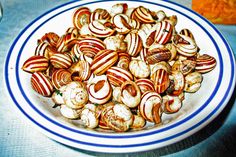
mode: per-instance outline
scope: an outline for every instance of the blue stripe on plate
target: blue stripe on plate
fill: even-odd
[[[105,147],[118,148],[133,147],[150,145],[159,143],[167,141],[180,136],[198,127],[215,114],[218,110],[225,102],[228,97],[228,92],[229,94],[232,84],[233,86],[234,74],[233,76],[234,70],[234,61],[232,53],[230,48],[226,41],[216,28],[212,24],[202,17],[191,10],[178,4],[171,2],[167,2],[174,4],[187,10],[198,16],[210,25],[217,33],[221,37],[227,48],[230,59],[231,67],[231,72],[230,81],[228,86],[227,91],[222,99],[213,111],[210,113],[202,120],[198,123],[187,129],[174,135],[164,138],[160,140],[155,140],[155,141],[138,144],[126,145],[113,145],[97,144],[86,142],[81,141],[64,136],[47,128],[39,123],[35,120],[22,109],[20,105],[15,98],[12,92],[9,82],[8,74],[8,70],[9,62],[12,51],[16,45],[17,41],[28,28],[38,20],[47,14],[57,9],[75,2],[71,1],[73,2],[66,3],[62,5],[52,9],[37,18],[30,23],[18,36],[13,43],[8,53],[5,64],[5,77],[7,88],[12,99],[16,105],[24,115],[30,119],[30,120],[41,128],[50,133],[64,139],[80,144],[92,146]],[[26,40],[22,46],[17,58],[16,70],[17,82],[24,98],[36,112],[49,121],[65,129],[82,134],[90,136],[100,137],[107,138],[131,138],[141,136],[146,136],[154,134],[168,130],[178,126],[193,118],[196,115],[201,112],[213,98],[218,89],[222,79],[219,75],[218,78],[217,84],[213,92],[207,101],[195,112],[186,118],[174,124],[164,128],[146,133],[133,135],[121,135],[123,136],[115,135],[100,135],[77,130],[66,126],[59,123],[51,119],[39,111],[26,96],[21,85],[19,78],[19,59],[23,49],[25,45],[34,32],[45,23],[56,16],[62,13],[80,6],[80,5],[64,10],[50,18],[45,21],[40,25],[28,36]],[[220,62],[219,64],[220,68],[220,74],[222,73],[223,67],[223,63],[219,48],[214,40],[214,38],[208,33],[206,29],[201,26],[197,21],[186,15],[172,8],[152,2],[148,2],[140,0],[137,1],[156,5],[164,7],[172,10],[177,12],[190,19],[198,25],[206,32],[213,42],[217,50],[219,56]],[[98,1],[96,2],[91,2],[83,4],[82,5],[90,4],[99,2],[103,1]],[[130,1],[136,1],[134,0],[127,0]],[[112,1],[108,0],[106,1]]]

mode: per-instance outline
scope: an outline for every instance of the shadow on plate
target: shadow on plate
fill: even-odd
[[[225,122],[232,108],[235,101],[236,89],[236,88],[235,88],[233,93],[229,101],[229,102],[220,114],[210,123],[205,127],[196,133],[189,137],[181,141],[174,144],[157,149],[143,152],[131,153],[127,153],[123,154],[123,153],[118,154],[106,153],[101,153],[83,150],[66,146],[67,147],[92,156],[113,157],[120,156],[124,157],[139,156],[146,156],[150,157],[163,156],[173,154],[178,152],[183,151],[191,147],[195,147],[197,148],[193,148],[193,153],[195,153],[190,155],[192,156],[202,156],[200,155],[209,156],[220,156],[224,155],[224,157],[231,154],[235,154],[236,152],[235,145],[236,147],[236,125],[234,126],[227,126],[226,125],[227,129],[222,130],[223,134],[221,135],[217,135],[218,139],[214,139],[209,141],[207,144],[202,141],[207,140],[205,139],[210,138],[213,134],[217,134],[217,132]],[[198,144],[202,142],[203,143],[199,146],[195,146]],[[201,150],[198,149],[201,148]]]

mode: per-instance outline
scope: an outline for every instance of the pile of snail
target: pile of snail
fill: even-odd
[[[49,97],[60,109],[61,115],[67,118],[81,121],[84,126],[94,129],[99,128],[110,130],[117,132],[123,132],[133,129],[141,129],[145,127],[146,123],[151,123],[154,125],[160,125],[162,121],[162,113],[169,114],[178,112],[181,108],[185,92],[193,93],[199,90],[203,79],[202,74],[206,73],[214,69],[216,65],[216,59],[208,54],[201,54],[193,35],[189,29],[185,28],[178,32],[175,28],[177,24],[177,16],[173,15],[167,16],[165,12],[161,10],[157,11],[152,11],[142,6],[130,9],[126,3],[120,3],[112,6],[110,11],[99,8],[93,11],[86,7],[81,7],[76,9],[72,16],[73,23],[73,27],[67,29],[65,33],[61,36],[53,32],[49,32],[45,34],[38,40],[38,44],[35,50],[35,54],[24,62],[22,69],[31,74],[31,83],[33,90],[45,97]]]

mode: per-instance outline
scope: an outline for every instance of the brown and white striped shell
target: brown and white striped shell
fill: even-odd
[[[151,76],[151,79],[154,83],[154,87],[156,92],[160,94],[161,93],[162,93],[168,88],[170,83],[169,74],[165,69],[160,69],[156,70],[152,72],[150,78]]]
[[[131,62],[129,64],[129,69],[132,74],[137,78],[145,78],[149,77],[150,73],[150,69],[149,65],[144,62],[141,60],[131,60]]]
[[[161,116],[163,112],[162,105],[162,99],[160,95],[158,93],[154,92],[146,91],[142,96],[141,101],[139,107],[140,115],[146,120],[150,122],[153,122],[157,124],[161,122]]]
[[[131,18],[136,20],[140,22],[145,24],[148,23],[155,23],[155,20],[153,18],[150,10],[142,6],[137,7],[133,12],[132,11]]]
[[[129,64],[131,59],[128,53],[124,52],[120,52],[118,53],[119,59],[118,57],[117,67],[118,67],[128,70],[129,68]]]
[[[56,49],[53,47],[48,44],[50,43],[44,42],[40,42],[42,43],[38,44],[35,50],[35,51],[34,55],[39,56],[43,56],[48,59],[54,54],[57,53]]]
[[[198,72],[202,73],[206,73],[214,69],[216,65],[216,59],[213,57],[207,54],[202,54],[204,55],[200,55],[196,60],[196,65],[195,70]]]
[[[77,46],[78,51],[79,51],[85,55],[89,57],[93,57],[100,51],[105,49],[106,47],[106,46],[103,41],[95,37],[91,36],[86,36],[85,38],[81,39],[78,43],[78,48]]]
[[[154,86],[154,84],[152,80],[144,78],[145,79],[138,79],[135,81],[138,87],[140,88],[141,94],[145,93],[147,91],[153,91],[151,92],[155,91]]]
[[[125,42],[127,42],[127,51],[130,56],[137,56],[142,49],[142,41],[140,37],[137,33],[129,33],[125,38]]]
[[[104,104],[109,101],[112,95],[112,89],[110,84],[107,79],[107,76],[105,75],[100,75],[102,76],[97,76],[89,83],[87,88],[89,95],[89,101],[96,104]]]
[[[53,86],[50,80],[46,75],[41,72],[34,72],[31,77],[31,85],[32,87],[35,91],[43,96],[49,97],[49,95],[50,97],[53,91]]]
[[[41,44],[42,42],[46,42],[47,43],[52,47],[56,47],[58,41],[60,37],[55,33],[53,32],[48,32],[50,33],[46,33],[43,37],[42,35],[41,39],[38,40],[38,43]]]
[[[108,79],[111,84],[115,86],[121,86],[124,82],[128,81],[132,81],[133,79],[133,78],[132,74],[128,71],[119,67],[118,67],[112,66],[114,67],[109,68],[106,73]]]
[[[173,42],[175,44],[177,52],[182,55],[187,57],[191,57],[195,55],[197,53],[198,49],[198,47],[195,41],[191,37],[184,35],[179,34],[174,37]]]
[[[73,34],[71,35],[77,38],[79,38],[80,32],[79,34],[79,29],[78,29],[75,27],[70,27],[67,29],[65,34]]]
[[[91,71],[96,75],[101,75],[107,71],[107,69],[108,69],[115,64],[118,59],[118,54],[117,52],[112,50],[107,50],[107,49],[105,50],[99,51],[97,55],[94,58],[94,59],[91,64]]]
[[[88,24],[90,23],[90,19],[91,13],[89,8],[85,7],[81,7],[77,9],[73,14],[73,22],[74,26],[78,29],[81,29],[83,25]]]
[[[111,22],[115,25],[115,29],[118,33],[123,34],[127,34],[132,28],[132,26],[130,24],[131,20],[130,19],[127,15],[123,14],[117,14],[113,16],[111,21],[113,21]]]
[[[77,81],[85,81],[89,79],[91,74],[91,71],[90,66],[88,62],[84,60],[79,60],[79,61],[73,64],[72,65],[69,69],[70,73],[71,71],[71,76],[72,80]]]
[[[146,57],[145,55],[145,60],[147,64],[153,64],[157,63],[161,61],[168,61],[171,57],[171,51],[170,53],[169,49],[165,48],[156,48],[152,49],[149,49],[147,52]]]
[[[47,70],[47,69],[49,65],[49,60],[43,56],[33,56],[29,58],[23,63],[22,70],[23,70],[27,72],[31,73],[39,71],[43,71]]]
[[[54,88],[58,89],[62,86],[67,84],[72,81],[71,77],[71,73],[68,70],[64,69],[58,69],[52,73],[52,77],[51,80],[54,87]]]
[[[79,42],[79,40],[75,34],[73,33],[68,33],[63,35],[62,35],[58,42],[56,47],[58,52],[66,52],[70,51],[73,46],[77,43]]]
[[[138,106],[140,102],[141,98],[141,93],[139,88],[135,82],[131,81],[127,81],[123,83],[121,87],[121,100],[124,104],[130,108],[133,108]]]
[[[104,21],[99,20],[95,20],[91,22],[90,23],[88,26],[89,30],[93,36],[94,35],[96,37],[101,38],[105,38],[111,36],[115,31],[114,29],[110,28],[110,25],[112,25],[111,23]]]
[[[90,19],[91,22],[95,20],[110,20],[111,16],[109,12],[105,9],[99,8],[95,9],[91,14]]]
[[[50,58],[50,63],[56,68],[68,68],[72,65],[72,61],[69,55],[64,54],[60,53],[55,53],[57,54],[53,54]]]

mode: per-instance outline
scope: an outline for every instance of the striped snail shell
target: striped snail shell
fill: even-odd
[[[125,38],[125,42],[127,42],[127,51],[130,56],[137,56],[142,49],[142,41],[140,37],[137,33],[129,33]]]
[[[131,60],[131,62],[129,64],[129,69],[130,71],[135,77],[140,78],[147,78],[150,74],[150,69],[149,65],[144,62],[140,60]]]
[[[85,81],[89,79],[91,74],[91,71],[90,66],[88,62],[84,60],[81,60],[73,64],[72,65],[69,69],[70,73],[71,71],[71,76],[72,80],[77,81]]]
[[[182,29],[179,33],[179,34],[190,37],[191,38],[194,40],[195,40],[193,35],[191,31],[190,30],[185,28],[186,29]]]
[[[146,24],[147,23],[155,23],[155,20],[153,18],[150,10],[142,6],[137,7],[133,12],[132,11],[131,18],[137,20],[142,23]]]
[[[135,81],[138,87],[140,88],[141,94],[143,94],[147,91],[155,91],[154,86],[154,85],[153,81],[149,79],[144,78],[142,79],[138,79]]]
[[[146,63],[146,58],[148,50],[148,48],[143,47],[141,51],[140,52],[140,59],[144,62]]]
[[[155,41],[155,38],[156,28],[154,27],[150,24],[142,24],[141,28],[138,31],[138,33],[142,40],[143,45],[145,48],[149,48]]]
[[[54,32],[50,32],[48,33],[47,33],[43,36],[38,41],[39,44],[43,42],[45,42],[49,44],[50,46],[55,47],[56,47],[58,41],[60,37],[55,33]]]
[[[81,29],[83,25],[88,24],[90,23],[90,19],[91,13],[89,8],[85,7],[81,7],[77,9],[73,14],[73,23],[76,28],[80,30]]]
[[[158,23],[153,27],[156,27],[155,39],[154,37],[156,43],[164,45],[165,44],[170,41],[172,34],[173,30],[173,26],[168,22],[166,21],[162,21]]]
[[[96,37],[101,38],[105,38],[111,36],[115,31],[115,30],[107,26],[111,25],[108,23],[110,22],[99,20],[95,20],[91,22],[88,26],[89,30],[93,36],[94,35]]]
[[[107,77],[106,75],[102,75],[100,76],[96,76],[88,85],[89,101],[91,101],[93,103],[99,104],[103,104],[109,101],[112,95],[112,89],[110,84],[107,79]]]
[[[191,57],[195,55],[197,53],[198,49],[197,45],[194,40],[194,39],[191,38],[187,36],[179,34],[174,37],[173,42],[176,47],[177,52],[182,55],[187,57]]]
[[[162,61],[160,62],[159,62],[153,65],[151,69],[151,75],[157,71],[159,69],[163,69],[167,71],[169,73],[171,73],[172,69],[170,68],[172,68],[168,62]]]
[[[86,36],[85,38],[81,39],[78,43],[78,48],[77,46],[78,51],[79,51],[85,55],[92,58],[100,51],[105,49],[106,47],[106,46],[103,41],[95,37],[91,36]]]
[[[215,58],[207,54],[202,54],[204,55],[199,55],[201,56],[197,57],[196,61],[196,65],[195,70],[200,73],[206,73],[214,69],[216,65],[216,63],[217,63]]]
[[[118,53],[119,59],[118,60],[117,67],[118,67],[128,70],[130,61],[131,59],[128,53],[124,52],[120,52]]]
[[[47,69],[49,65],[49,60],[43,56],[33,56],[29,58],[23,63],[22,70],[23,70],[27,72],[31,73],[39,71],[43,71],[47,70]]]
[[[110,15],[113,16],[117,14],[120,14],[125,13],[128,8],[128,7],[127,3],[118,3],[114,5],[113,5],[110,12]]]
[[[133,78],[132,74],[128,71],[119,67],[112,67],[108,69],[106,73],[108,79],[111,84],[115,86],[121,86],[125,81],[129,81],[133,80]]]
[[[35,91],[43,96],[49,97],[49,95],[50,97],[53,91],[53,86],[50,80],[46,75],[41,72],[34,72],[31,77],[31,85],[32,87]]]
[[[53,54],[50,58],[50,61],[52,65],[56,68],[64,68],[64,69],[68,68],[72,65],[72,61],[69,55],[64,54],[60,53],[55,53],[57,54]]]
[[[107,50],[102,50],[98,52],[98,53],[94,58],[94,59],[91,64],[91,71],[96,75],[101,75],[107,71],[107,69],[108,69],[115,64],[118,59],[118,54],[117,52],[112,50],[109,50],[105,49]]]
[[[83,84],[83,83],[77,81],[73,81],[67,84],[65,89],[63,93],[62,94],[64,101],[66,106],[71,108],[74,109],[79,109],[83,108],[83,107],[88,101],[88,93]]]
[[[57,51],[60,52],[66,52],[70,51],[73,46],[77,43],[79,42],[79,41],[76,35],[72,33],[68,33],[64,35],[59,39],[59,40],[56,47],[57,47]]]
[[[66,30],[66,34],[72,34],[72,36],[74,36],[78,38],[80,34],[78,29],[75,27],[70,27]]]
[[[139,88],[135,82],[131,81],[127,81],[123,83],[121,87],[121,99],[124,104],[130,108],[133,108],[138,106],[140,102],[141,98],[141,93]]]
[[[162,97],[164,110],[165,113],[175,113],[179,111],[182,106],[182,102],[178,96],[174,96],[166,95]]]
[[[153,48],[155,49],[150,49],[148,50],[146,55],[145,58],[146,63],[150,64],[154,64],[159,62],[162,61],[168,61],[171,57],[171,51],[170,53],[169,49],[165,48]]]
[[[124,14],[117,14],[113,16],[111,21],[113,21],[111,22],[115,25],[115,29],[118,33],[122,34],[126,34],[131,30],[132,26],[130,24],[130,20],[128,16]]]
[[[150,122],[153,122],[157,124],[161,122],[161,116],[163,112],[162,105],[162,99],[160,95],[158,93],[154,92],[146,91],[142,96],[141,101],[139,107],[140,115],[146,120]]]
[[[53,72],[51,82],[52,80],[52,83],[54,87],[54,88],[58,89],[62,86],[67,84],[72,81],[71,77],[71,73],[67,70],[63,69],[57,69],[57,70]]]
[[[95,20],[110,20],[111,16],[109,12],[108,11],[104,9],[99,8],[95,10],[91,13],[90,20],[91,22]]]
[[[127,47],[127,44],[118,36],[111,36],[106,38],[105,38],[104,42],[106,46],[106,48],[112,50],[122,52],[126,51]]]
[[[154,70],[156,71],[152,72],[151,76],[151,79],[154,83],[154,87],[156,92],[160,94],[161,93],[162,93],[168,88],[170,83],[169,74],[165,69],[157,69],[159,70]]]
[[[43,56],[48,59],[50,58],[50,56],[56,53],[57,53],[56,49],[53,47],[49,45],[49,43],[44,41],[37,45],[37,47],[36,47],[34,55],[39,56]]]

